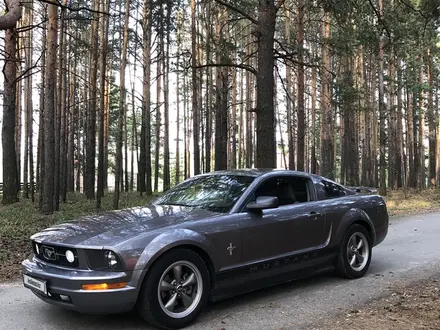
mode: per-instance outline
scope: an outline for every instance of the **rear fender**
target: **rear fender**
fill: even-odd
[[[370,235],[372,242],[373,247],[376,240],[376,234],[374,229],[374,225],[372,221],[366,212],[361,209],[353,208],[345,213],[341,220],[336,232],[335,237],[336,242],[340,243],[344,235],[350,226],[354,224],[354,223],[358,223],[364,225],[367,229]]]

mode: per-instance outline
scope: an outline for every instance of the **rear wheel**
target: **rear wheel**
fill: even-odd
[[[359,278],[365,275],[368,270],[371,261],[372,251],[372,247],[370,235],[365,227],[359,224],[355,224],[348,228],[342,240],[336,263],[336,268],[339,274],[347,278]]]
[[[178,249],[169,252],[156,261],[148,272],[143,284],[140,294],[137,308],[140,316],[153,325],[165,328],[173,329],[185,327],[191,323],[199,314],[207,302],[209,294],[210,282],[209,272],[205,263],[201,257],[193,251],[185,249]]]

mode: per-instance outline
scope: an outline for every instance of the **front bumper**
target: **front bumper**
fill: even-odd
[[[134,274],[136,272],[111,272],[63,268],[47,264],[33,257],[22,261],[22,273],[34,278],[46,281],[48,296],[36,290],[29,287],[28,288],[41,299],[48,303],[83,313],[103,313],[108,314],[124,312],[131,310],[135,305],[137,300],[139,289],[133,279],[138,278],[138,274]],[[83,284],[114,283],[119,283],[127,281],[127,285],[121,289],[116,289],[89,291],[81,289]]]

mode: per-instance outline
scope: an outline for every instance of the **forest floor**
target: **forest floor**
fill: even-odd
[[[393,289],[393,293],[364,305],[362,308],[349,310],[335,317],[326,320],[319,325],[313,327],[313,330],[336,330],[345,329],[368,330],[440,330],[440,273],[435,277],[403,287],[397,287]]]
[[[387,196],[385,198],[390,216],[399,216],[431,212],[440,210],[440,189],[430,189],[419,191],[412,189],[408,189],[405,194],[404,190],[389,191]]]
[[[74,219],[79,216],[96,213],[95,201],[86,200],[82,195],[74,194],[68,197],[67,203],[60,203],[60,210],[49,216],[40,214],[37,208],[37,204],[32,204],[28,199],[23,199],[18,203],[8,206],[0,205],[0,282],[17,279],[20,274],[20,262],[27,257],[31,251],[31,247],[29,243],[29,236],[49,226]],[[390,191],[386,199],[390,216],[399,216],[440,210],[440,191],[432,189],[419,192],[409,190],[406,194],[402,191]],[[120,195],[120,208],[145,205],[150,201],[149,197],[140,197],[138,193],[126,193]],[[112,209],[112,194],[107,194],[102,203],[103,211]]]
[[[60,210],[51,215],[44,215],[38,212],[38,203],[33,204],[29,199],[23,199],[18,203],[7,206],[0,205],[0,282],[3,282],[17,279],[20,275],[20,271],[21,261],[25,259],[31,252],[31,248],[29,237],[33,234],[43,229],[55,224],[65,222],[76,218],[82,216],[96,213],[96,201],[92,200],[88,200],[82,195],[76,194],[68,195],[68,199],[66,203],[60,203]],[[122,193],[120,196],[120,208],[126,208],[148,204],[152,197],[140,197],[138,193]],[[107,211],[112,209],[112,194],[108,194],[102,200],[102,212]]]

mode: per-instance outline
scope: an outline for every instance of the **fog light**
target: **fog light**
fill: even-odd
[[[116,289],[120,289],[125,287],[127,283],[126,282],[123,282],[119,283],[113,283],[109,284],[105,283],[95,284],[83,284],[82,287],[83,290],[101,290]]]
[[[65,256],[67,260],[69,263],[73,263],[75,261],[75,257],[73,252],[71,250],[67,250],[65,254]]]

